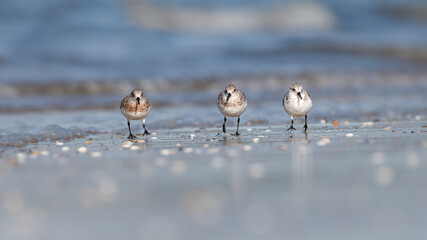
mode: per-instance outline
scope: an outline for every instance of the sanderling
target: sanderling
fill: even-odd
[[[286,130],[296,130],[293,126],[293,117],[301,117],[305,116],[305,122],[304,129],[307,133],[307,115],[313,106],[311,98],[308,92],[304,89],[303,89],[302,85],[298,83],[293,83],[288,91],[285,95],[282,102],[284,109],[291,118],[291,126]]]
[[[136,138],[131,132],[130,124],[129,120],[142,120],[143,124],[144,132],[142,136],[151,134],[146,130],[145,125],[145,119],[149,112],[151,107],[151,105],[147,97],[144,96],[142,90],[138,89],[135,89],[121,101],[120,109],[123,115],[126,117],[129,131],[128,139],[132,139]]]
[[[226,132],[225,125],[226,121],[226,117],[238,117],[237,122],[237,130],[235,134],[237,137],[239,134],[238,129],[239,131],[240,116],[245,110],[247,106],[246,98],[244,93],[239,90],[236,86],[231,84],[226,87],[224,91],[219,94],[217,106],[221,113],[224,115],[223,130],[224,134]]]

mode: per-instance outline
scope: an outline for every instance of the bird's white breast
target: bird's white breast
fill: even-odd
[[[243,104],[235,106],[229,107],[225,107],[224,105],[218,104],[218,107],[220,111],[224,116],[229,117],[238,117],[245,111],[247,104],[245,101]]]
[[[129,120],[141,120],[145,119],[148,114],[150,109],[147,109],[149,110],[144,112],[136,111],[138,112],[131,111],[133,112],[128,112],[123,108],[121,108],[121,113]]]
[[[284,100],[284,108],[285,110],[290,116],[295,117],[302,117],[308,114],[312,107],[313,106],[312,101],[309,97],[307,100],[297,99],[296,97],[294,100],[288,101]]]

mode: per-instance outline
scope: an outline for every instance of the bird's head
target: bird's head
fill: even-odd
[[[297,94],[297,96],[301,99],[302,99],[302,95],[301,94],[303,91],[304,90],[301,84],[297,83],[295,83],[291,85],[289,91],[293,93]]]
[[[237,92],[238,90],[238,89],[235,85],[231,84],[226,87],[224,92],[227,96],[227,101],[231,96],[232,94]]]
[[[138,103],[139,106],[140,104],[141,99],[143,96],[143,91],[140,89],[134,89],[131,93],[131,97],[133,97]]]

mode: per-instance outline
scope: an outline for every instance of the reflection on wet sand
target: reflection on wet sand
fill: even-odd
[[[292,180],[293,186],[296,191],[303,191],[301,192],[307,191],[310,187],[311,178],[312,172],[312,161],[313,159],[311,146],[306,143],[298,143],[296,144],[292,144],[292,152],[291,156],[292,160]]]

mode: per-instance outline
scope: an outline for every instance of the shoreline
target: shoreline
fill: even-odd
[[[195,127],[158,130],[152,129],[152,135],[144,136],[140,133],[135,134],[138,138],[134,140],[127,140],[127,131],[103,132],[98,132],[94,129],[93,132],[83,132],[81,136],[77,136],[70,139],[63,139],[39,140],[25,144],[20,147],[7,146],[3,151],[22,152],[27,152],[31,149],[45,148],[54,148],[69,145],[73,146],[88,147],[97,141],[115,151],[121,150],[114,145],[143,146],[155,149],[166,147],[177,147],[186,146],[198,148],[206,144],[219,146],[223,144],[231,143],[240,145],[261,143],[270,144],[276,144],[280,142],[287,143],[292,143],[295,139],[304,140],[307,142],[315,141],[320,142],[324,139],[334,140],[371,139],[385,138],[387,139],[402,138],[419,138],[423,136],[427,133],[427,121],[422,120],[404,121],[353,122],[345,121],[340,124],[337,120],[337,127],[330,123],[309,123],[308,133],[304,134],[302,124],[297,121],[295,125],[298,130],[286,131],[288,124],[280,125],[265,125],[241,126],[241,136],[236,136],[232,135],[235,126],[227,126],[227,134],[223,134],[220,128],[208,128],[202,129]]]
[[[139,137],[135,143],[115,134],[95,134],[69,141],[50,141],[24,147],[4,149],[0,156],[0,195],[6,203],[0,209],[0,238],[17,239],[22,233],[9,231],[12,223],[19,228],[25,227],[33,239],[49,238],[70,240],[89,235],[104,239],[113,239],[126,235],[133,239],[143,236],[164,238],[164,234],[172,231],[175,239],[199,239],[213,232],[213,236],[223,239],[232,239],[237,236],[249,239],[255,235],[278,239],[287,234],[300,238],[319,236],[319,222],[333,239],[343,239],[349,233],[365,239],[374,239],[372,234],[386,237],[391,233],[413,236],[425,233],[425,229],[417,227],[416,223],[427,221],[427,214],[412,215],[425,207],[423,182],[427,181],[427,165],[423,158],[427,153],[427,120],[404,122],[354,122],[350,124],[339,123],[339,129],[327,124],[310,124],[307,139],[299,124],[293,134],[285,133],[285,125],[242,127],[240,137],[218,134],[221,129],[213,128],[202,130],[196,128],[153,131],[149,137]],[[409,224],[401,226],[401,221],[391,221],[388,213],[398,211],[398,219],[403,219]],[[283,227],[283,222],[293,223],[293,227]],[[269,231],[253,229],[254,226],[261,226]],[[379,225],[378,221],[386,225],[387,231]],[[352,222],[338,220],[344,219],[343,215]]]

